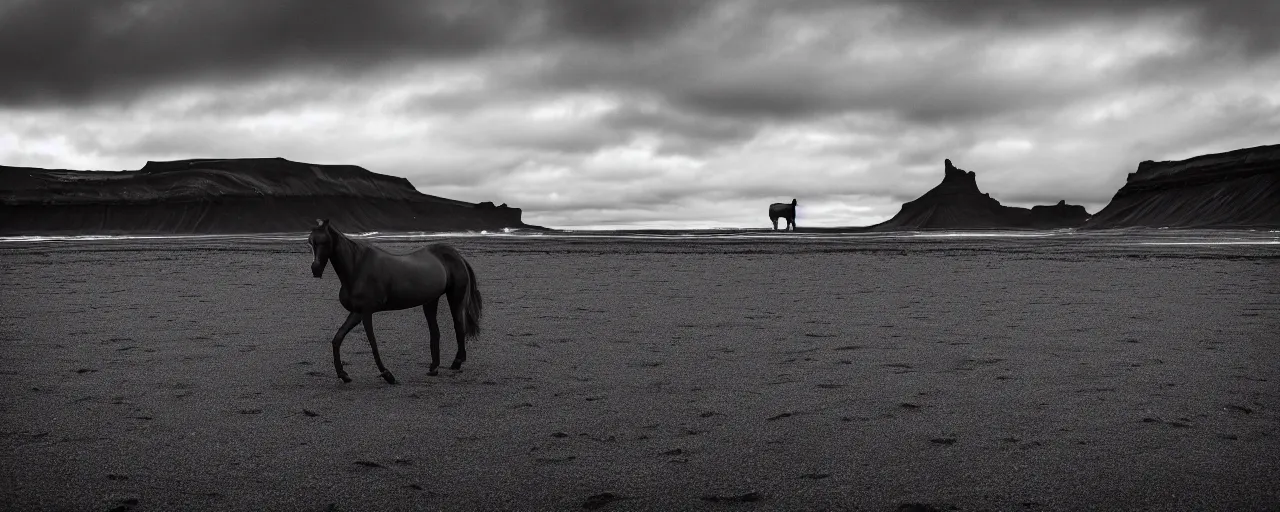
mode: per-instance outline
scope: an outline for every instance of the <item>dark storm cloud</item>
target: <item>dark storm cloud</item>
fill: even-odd
[[[849,112],[886,112],[912,122],[933,124],[976,121],[998,116],[1058,108],[1106,90],[1187,75],[1192,70],[1212,66],[1230,47],[1141,56],[1141,60],[1093,77],[1075,67],[1020,74],[999,67],[998,57],[984,53],[1004,36],[1046,33],[1072,22],[1094,20],[1117,21],[1116,30],[1136,24],[1145,13],[1197,15],[1206,37],[1240,38],[1261,49],[1272,35],[1259,23],[1241,25],[1215,11],[1198,9],[1190,2],[1171,2],[1112,9],[1102,2],[998,2],[994,8],[977,7],[960,13],[951,3],[918,1],[900,18],[894,16],[889,24],[901,29],[892,42],[870,41],[894,49],[967,25],[983,25],[984,29],[937,49],[894,60],[871,62],[850,61],[837,49],[820,47],[784,56],[768,56],[771,51],[788,43],[786,31],[770,27],[769,19],[790,16],[828,16],[817,9],[866,6],[876,2],[795,2],[746,2],[752,15],[698,26],[693,32],[709,36],[688,40],[672,37],[645,47],[576,48],[552,55],[553,70],[531,78],[540,86],[562,90],[604,89],[659,96],[680,110],[706,115],[754,120],[794,121]],[[855,53],[869,42],[857,40],[856,29],[852,39],[842,41]],[[1258,11],[1259,16],[1280,22],[1274,7]],[[1230,31],[1239,26],[1244,35]]]
[[[418,54],[445,56],[467,54],[497,44],[506,33],[500,18],[486,11],[496,9],[491,3],[465,9],[443,3],[427,6],[406,2],[379,0],[358,3],[333,0],[307,1],[222,2],[197,0],[158,2],[107,0],[27,0],[8,7],[0,21],[0,73],[8,78],[0,85],[0,96],[5,102],[83,100],[118,94],[155,84],[197,78],[216,79],[268,73],[277,69],[317,65],[356,68]]]
[[[597,43],[626,42],[674,29],[697,13],[687,2],[638,0],[546,0],[526,1],[476,0],[275,0],[148,0],[9,0],[0,6],[0,77],[0,104],[83,102],[129,95],[156,85],[195,80],[237,80],[302,69],[357,72],[404,59],[468,57],[505,46],[577,36]]]
[[[203,80],[235,81],[294,71],[328,72],[327,81],[395,62],[469,57],[509,49],[528,49],[563,41],[585,41],[578,52],[564,55],[543,79],[560,88],[603,86],[652,92],[682,106],[714,114],[772,118],[796,118],[857,109],[891,108],[908,118],[922,121],[963,120],[1044,103],[1063,102],[1085,93],[1047,81],[1030,84],[964,79],[966,61],[928,60],[873,71],[876,76],[849,78],[857,69],[831,69],[824,63],[798,59],[745,71],[732,69],[735,56],[769,49],[755,38],[766,20],[790,14],[822,15],[821,10],[883,2],[788,1],[572,0],[371,0],[359,2],[340,0],[217,1],[213,0],[10,0],[0,8],[0,76],[0,106],[37,102],[75,103],[135,95],[157,85]],[[1096,0],[1051,1],[1047,0],[943,1],[907,0],[907,19],[930,19],[939,24],[977,24],[1016,29],[1062,22],[1067,19],[1135,16],[1152,12],[1187,12],[1197,15],[1206,35],[1241,39],[1255,52],[1276,48],[1280,3],[1227,0],[1209,4],[1186,0],[1123,2]],[[724,26],[699,27],[710,32],[739,32],[721,42],[722,49],[683,57],[664,54],[662,44],[720,4],[742,5],[747,13]]]
[[[1183,12],[1195,16],[1202,35],[1212,39],[1223,39],[1241,42],[1250,55],[1270,53],[1280,49],[1280,32],[1275,29],[1280,20],[1280,2],[1265,0],[1136,0],[1128,1],[1100,0],[900,0],[900,4],[947,24],[977,24],[998,27],[1023,27],[1061,23],[1069,19],[1089,19],[1139,16],[1156,13]]]
[[[521,148],[573,153],[591,153],[607,147],[626,143],[640,137],[651,137],[657,140],[659,153],[699,155],[718,147],[741,143],[753,137],[761,127],[760,123],[736,117],[719,117],[703,113],[683,112],[666,104],[653,104],[625,99],[593,120],[550,123],[539,123],[534,126],[514,126],[509,123],[485,128],[485,143],[497,142]],[[438,115],[465,116],[486,108],[499,108],[515,104],[533,104],[554,99],[554,91],[532,92],[525,90],[473,88],[445,93],[414,94],[400,103],[400,112],[411,116]]]
[[[918,66],[903,66],[893,70],[883,70],[881,76],[841,83],[839,78],[818,67],[799,66],[791,70],[762,70],[758,79],[746,80],[708,77],[704,85],[672,92],[676,103],[708,114],[782,120],[795,120],[854,111],[891,113],[908,121],[930,123],[967,121],[1034,108],[1051,108],[1088,95],[1091,91],[1085,87],[1073,88],[1063,83],[1043,80],[1029,81],[974,73],[958,63],[938,61]],[[772,80],[770,76],[786,77],[786,80]]]
[[[642,108],[631,105],[625,105],[603,116],[602,125],[633,136],[640,134],[654,136],[660,139],[660,152],[698,155],[717,147],[743,142],[756,134],[760,126],[747,120],[686,113],[668,107]]]
[[[697,17],[712,2],[704,0],[558,0],[553,2],[550,11],[551,24],[573,36],[581,36],[592,41],[632,41],[660,35]]]

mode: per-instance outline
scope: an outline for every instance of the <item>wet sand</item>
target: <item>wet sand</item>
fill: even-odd
[[[945,510],[1276,510],[1280,501],[1280,246],[1140,246],[1104,237],[1081,240],[997,239],[548,239],[452,239],[474,265],[486,304],[482,338],[469,343],[466,367],[428,378],[427,325],[420,310],[380,313],[374,318],[383,359],[402,383],[394,387],[380,380],[360,326],[343,345],[350,385],[335,378],[328,341],[343,319],[336,276],[310,277],[310,253],[301,241],[172,241],[13,243],[0,246],[0,466],[6,510],[895,510],[912,502]],[[442,359],[453,358],[452,331],[444,310]],[[381,242],[395,251],[421,243]]]

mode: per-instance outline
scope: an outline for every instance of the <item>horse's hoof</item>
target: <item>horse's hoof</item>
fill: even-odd
[[[462,361],[458,360],[455,360],[452,364],[450,368],[453,370],[460,370],[462,365]]]
[[[387,383],[394,385],[398,383],[397,382],[393,375],[389,372],[383,372],[381,375]]]
[[[344,383],[348,383],[352,382],[352,380],[349,376],[345,375],[339,375],[339,377],[343,382]]]
[[[438,374],[438,370],[434,368],[433,368],[428,371],[427,375],[430,376],[437,376]]]

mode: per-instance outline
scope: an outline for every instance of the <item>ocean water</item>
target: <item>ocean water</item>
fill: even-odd
[[[1019,240],[1112,245],[1221,246],[1238,245],[1280,245],[1280,230],[1208,230],[1131,228],[1099,231],[1079,231],[1071,229],[1047,230],[904,231],[898,232],[840,233],[786,232],[752,229],[656,230],[570,230],[544,231],[519,230],[448,232],[383,232],[347,233],[350,238],[390,243],[428,242],[453,239],[472,239],[594,241],[709,242],[755,241],[766,242],[871,243],[964,240],[966,244],[985,240],[994,243],[1010,243]],[[307,240],[307,231],[293,233],[178,235],[155,234],[105,235],[32,235],[0,237],[0,243],[10,248],[25,245],[130,242],[171,243],[208,242],[294,242]]]

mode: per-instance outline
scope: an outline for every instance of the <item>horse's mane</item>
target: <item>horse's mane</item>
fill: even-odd
[[[361,258],[371,247],[363,242],[348,237],[330,224],[326,224],[326,230],[329,235],[334,238],[334,244],[335,250],[343,250],[347,252],[346,256],[351,256],[347,260],[353,264]],[[342,244],[336,242],[341,241],[347,242]]]

